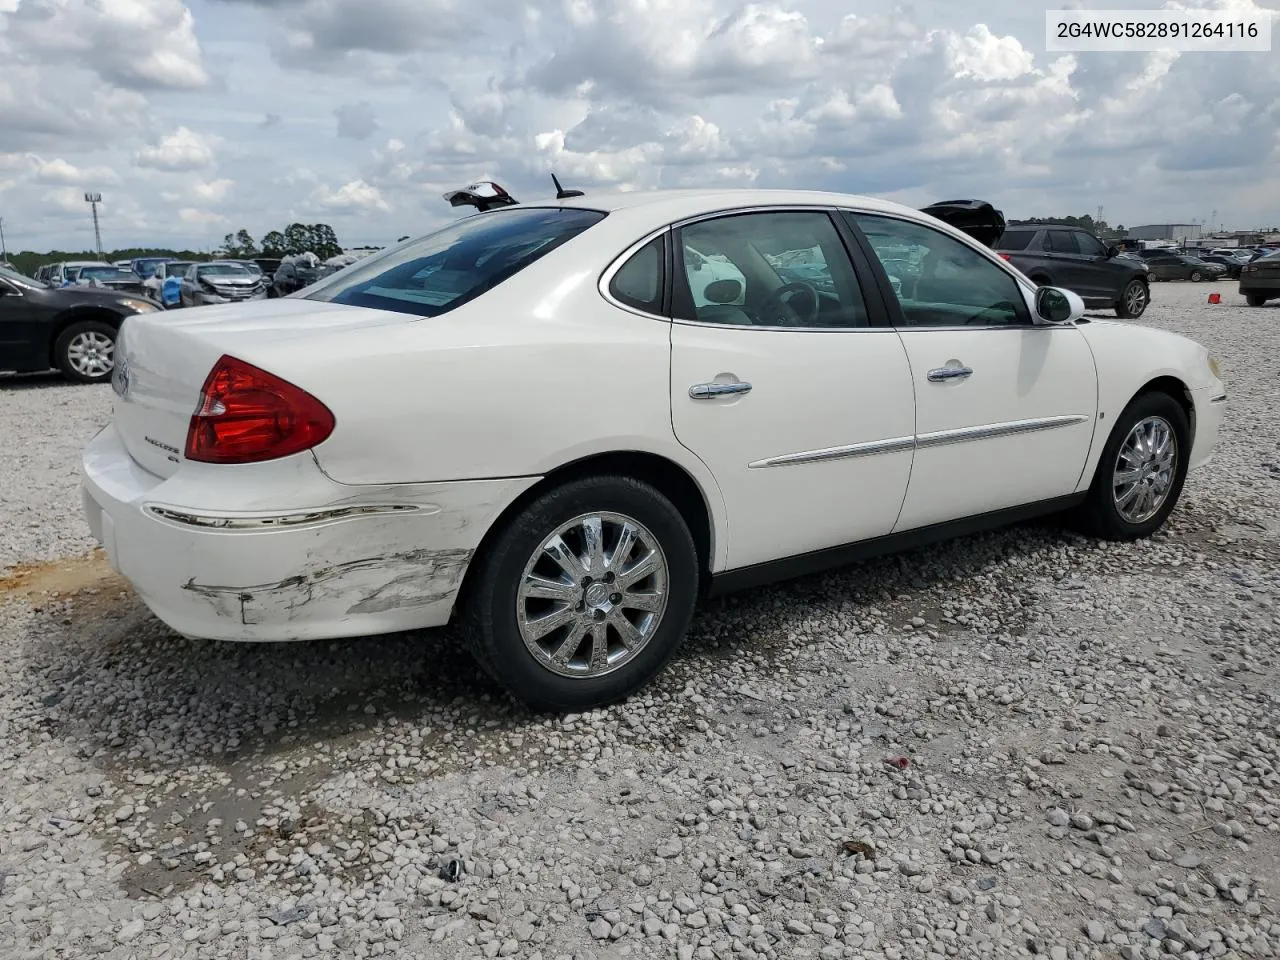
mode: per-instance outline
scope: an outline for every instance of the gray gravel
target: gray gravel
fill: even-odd
[[[1099,545],[1045,526],[1005,531],[717,602],[700,612],[688,650],[649,692],[622,706],[569,718],[532,717],[500,697],[441,635],[252,648],[185,641],[167,634],[121,584],[87,561],[76,578],[37,568],[9,581],[0,619],[0,958],[247,958],[400,956],[418,958],[905,958],[1047,956],[1053,958],[1269,957],[1280,951],[1280,772],[1276,603],[1280,585],[1280,307],[1246,310],[1230,285],[1159,284],[1145,323],[1194,334],[1222,360],[1232,400],[1219,457],[1192,479],[1166,533],[1137,545]],[[0,384],[7,498],[0,562],[71,556],[86,545],[75,486],[76,451],[105,417],[106,389]],[[1207,307],[1213,288],[1228,302]]]

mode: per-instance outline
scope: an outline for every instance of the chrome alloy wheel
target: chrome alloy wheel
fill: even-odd
[[[1171,425],[1162,417],[1152,416],[1139,421],[1130,431],[1118,453],[1112,479],[1113,498],[1118,513],[1128,523],[1141,524],[1153,517],[1165,503],[1173,483],[1177,462],[1177,440]]]
[[[1141,316],[1147,304],[1148,293],[1146,287],[1140,282],[1135,281],[1130,284],[1125,296],[1125,304],[1127,312],[1134,317]]]
[[[87,331],[76,334],[67,346],[67,358],[72,368],[79,374],[86,377],[98,377],[111,371],[114,365],[114,344],[110,337],[95,331]]]
[[[526,565],[517,592],[517,622],[524,644],[542,666],[561,676],[586,679],[611,673],[635,658],[656,633],[666,608],[669,576],[667,559],[654,535],[638,521],[617,513],[600,512],[581,515],[563,524],[543,541]]]

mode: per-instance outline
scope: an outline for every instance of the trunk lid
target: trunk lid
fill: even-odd
[[[168,478],[180,467],[191,417],[197,408],[201,389],[213,365],[225,353],[252,363],[261,347],[289,340],[312,341],[327,334],[359,328],[412,322],[415,318],[401,314],[300,299],[279,299],[246,306],[229,304],[179,312],[158,311],[128,317],[117,339],[113,378],[114,402],[113,421],[130,456],[149,473]]]

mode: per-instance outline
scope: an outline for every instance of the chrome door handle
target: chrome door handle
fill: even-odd
[[[698,400],[713,399],[721,396],[745,394],[751,391],[752,385],[746,382],[723,383],[716,382],[693,385],[688,391],[690,398]]]
[[[949,380],[962,379],[968,378],[973,372],[972,368],[964,367],[943,367],[930,370],[927,375],[929,382],[944,382]]]

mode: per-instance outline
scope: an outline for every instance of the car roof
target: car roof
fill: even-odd
[[[561,207],[616,212],[642,209],[652,212],[657,219],[677,220],[684,217],[755,205],[844,206],[855,205],[864,209],[886,212],[907,212],[916,218],[921,217],[920,211],[893,202],[860,195],[821,191],[755,188],[732,189],[669,189],[645,191],[610,191],[590,192],[583,196],[560,199],[533,200],[502,209],[518,209],[522,207]]]
[[[1084,232],[1089,232],[1087,228],[1077,225],[1053,222],[1049,223],[1036,223],[1016,222],[1017,221],[1007,224],[1006,231],[1018,230],[1033,231],[1043,229],[1074,230],[1078,230]]]

